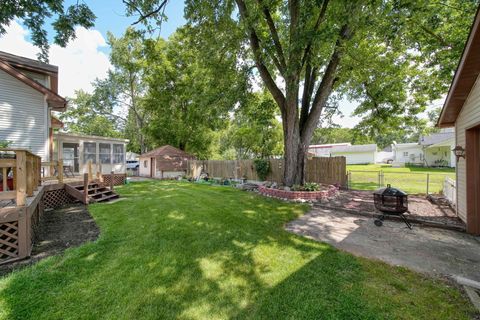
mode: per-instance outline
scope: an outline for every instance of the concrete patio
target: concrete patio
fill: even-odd
[[[328,243],[338,248],[359,256],[378,259],[393,265],[403,266],[426,274],[456,277],[463,277],[480,282],[480,238],[460,232],[427,227],[413,226],[413,230],[409,230],[404,223],[386,220],[382,227],[376,227],[371,218],[353,215],[340,210],[332,210],[314,207],[310,212],[285,226],[288,231],[320,241]]]

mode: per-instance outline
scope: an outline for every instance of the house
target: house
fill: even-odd
[[[319,157],[324,157],[324,156],[328,157],[330,156],[330,152],[333,147],[340,146],[348,146],[352,144],[350,143],[338,143],[334,144],[326,144],[314,145],[310,145],[308,149],[308,152],[314,156]]]
[[[342,146],[338,145],[331,148],[330,153],[331,156],[345,156],[347,164],[368,164],[375,163],[377,158],[377,144],[368,144],[366,145],[348,145]]]
[[[347,164],[364,164],[375,163],[378,157],[376,144],[360,145],[351,145],[351,143],[337,143],[335,144],[313,145],[309,145],[308,151],[309,155],[312,155],[316,157],[345,156]]]
[[[139,156],[140,164],[139,175],[145,177],[159,178],[161,179],[178,177],[186,174],[187,168],[188,160],[194,160],[196,157],[179,149],[169,145],[165,145]]]
[[[11,148],[24,148],[39,156],[43,162],[48,162],[61,159],[65,161],[64,167],[75,173],[85,173],[87,169],[87,162],[91,160],[94,175],[101,168],[103,173],[126,173],[125,160],[126,144],[128,140],[63,133],[54,133],[54,131],[63,128],[63,123],[54,116],[51,112],[64,112],[67,107],[67,100],[58,95],[58,67],[34,60],[0,51],[0,140],[8,141]]]
[[[480,83],[479,79],[480,71],[480,9],[477,13],[461,58],[442,109],[437,125],[442,128],[455,127],[455,143],[458,157],[456,167],[456,184],[457,214],[466,224],[467,232],[480,236]]]
[[[439,132],[426,136],[421,137],[419,143],[423,148],[424,155],[423,156],[425,166],[430,166],[455,167],[456,163],[455,156],[452,151],[455,146],[455,134],[454,130],[448,129],[443,129]]]
[[[403,166],[406,164],[412,164],[423,165],[424,161],[423,147],[418,143],[398,143],[398,144],[394,142],[392,145],[393,157],[393,162],[392,166]]]
[[[431,134],[426,136],[421,136],[418,143],[402,143],[398,144],[394,142],[392,145],[393,155],[393,166],[404,166],[407,164],[432,167],[455,167],[455,159],[452,150],[454,147],[454,130],[446,129],[442,129],[440,132]]]
[[[11,147],[28,149],[37,155],[41,157],[42,161],[50,161],[53,157],[53,129],[61,127],[61,122],[52,118],[52,111],[62,112],[66,110],[67,104],[66,99],[58,95],[58,67],[22,57],[13,55],[0,51],[0,140],[9,141]]]

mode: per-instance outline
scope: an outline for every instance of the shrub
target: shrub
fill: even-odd
[[[265,159],[255,159],[254,161],[255,169],[259,177],[262,181],[265,181],[267,177],[270,172],[270,164],[269,160]]]
[[[4,140],[0,140],[0,148],[8,148],[9,146],[12,142],[10,141]]]

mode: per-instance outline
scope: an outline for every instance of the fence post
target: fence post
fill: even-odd
[[[431,174],[427,173],[427,183],[426,190],[426,194],[429,195],[429,182],[430,178],[429,180],[430,175]]]

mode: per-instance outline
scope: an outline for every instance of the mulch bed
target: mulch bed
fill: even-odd
[[[463,222],[459,219],[453,209],[445,203],[440,202],[434,203],[431,202],[425,197],[409,195],[408,200],[409,212],[406,214],[407,218],[410,217],[427,222],[437,223],[443,225],[450,225],[455,227],[464,228],[465,226]],[[373,193],[370,191],[340,190],[339,195],[335,198],[330,200],[326,205],[340,209],[352,210],[361,212],[378,213],[374,206]]]
[[[97,240],[99,233],[99,229],[84,205],[75,204],[66,206],[62,208],[50,211],[45,211],[41,218],[38,226],[36,230],[36,238],[30,258],[4,265],[0,265],[0,276],[8,273],[14,270],[34,263],[40,260],[53,255],[60,254],[68,248],[78,246],[86,242]]]

